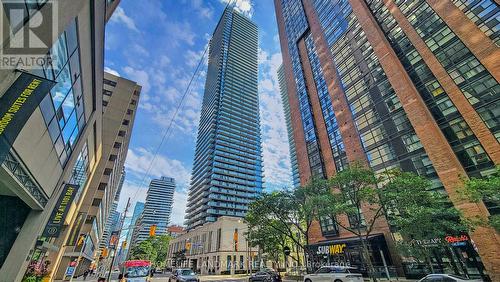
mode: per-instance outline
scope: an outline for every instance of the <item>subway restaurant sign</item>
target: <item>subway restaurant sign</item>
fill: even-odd
[[[348,246],[344,243],[340,244],[335,244],[323,246],[319,246],[318,245],[316,254],[321,255],[329,255],[340,254],[344,253],[345,249]]]
[[[65,185],[53,211],[45,228],[42,237],[58,237],[70,207],[72,203],[79,188],[79,185],[69,184],[65,184]]]
[[[20,75],[16,80],[0,98],[0,164],[3,162],[11,147],[26,122],[45,96],[55,84],[55,82],[23,72]]]

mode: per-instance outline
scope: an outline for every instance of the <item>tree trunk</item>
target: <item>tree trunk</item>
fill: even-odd
[[[373,265],[371,261],[367,244],[366,244],[364,236],[360,236],[359,238],[360,238],[362,246],[363,251],[362,254],[363,259],[366,263],[368,267],[368,273],[369,277],[373,279],[374,282],[378,281],[377,280],[376,276],[375,278],[375,273]]]
[[[431,273],[435,273],[435,271],[431,260],[429,254],[428,249],[424,247],[424,255],[427,263],[431,270]]]

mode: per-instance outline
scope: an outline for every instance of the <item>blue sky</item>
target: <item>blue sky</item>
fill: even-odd
[[[132,197],[132,210],[136,201],[144,201],[150,179],[162,175],[176,178],[177,184],[171,222],[177,224],[183,224],[193,158],[206,71],[206,62],[200,76],[195,80],[193,90],[186,98],[179,113],[154,162],[149,175],[145,175],[151,161],[179,101],[228,0],[178,0],[172,1],[150,0],[122,0],[106,28],[105,70],[136,81],[143,87],[126,164],[127,175],[121,196],[119,210],[123,210],[128,197]],[[235,8],[251,18],[259,27],[259,86],[262,135],[266,190],[279,189],[290,185],[290,164],[287,137],[276,72],[282,60],[280,50],[273,1],[237,0]]]

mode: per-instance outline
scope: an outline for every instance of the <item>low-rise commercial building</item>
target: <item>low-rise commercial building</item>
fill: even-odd
[[[218,218],[215,222],[207,223],[191,230],[187,233],[181,235],[170,241],[167,259],[167,267],[173,268],[182,267],[188,267],[198,271],[200,274],[224,274],[245,273],[257,267],[258,263],[258,250],[249,246],[245,237],[247,230],[247,226],[241,218],[224,216]]]

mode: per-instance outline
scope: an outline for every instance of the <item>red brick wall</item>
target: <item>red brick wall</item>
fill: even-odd
[[[360,23],[394,90],[401,102],[406,113],[431,161],[453,204],[468,218],[486,218],[488,213],[482,202],[478,204],[468,202],[459,195],[457,191],[462,185],[467,175],[455,155],[414,86],[404,68],[363,0],[349,0],[354,12]],[[477,246],[485,267],[494,279],[500,279],[500,257],[498,236],[492,228],[478,227],[471,235]]]
[[[303,129],[298,100],[290,55],[286,38],[285,28],[283,18],[281,3],[279,0],[274,0],[279,32],[280,42],[283,60],[284,69],[290,108],[291,120],[298,164],[301,185],[305,185],[311,177],[311,173],[305,140],[304,130]]]

